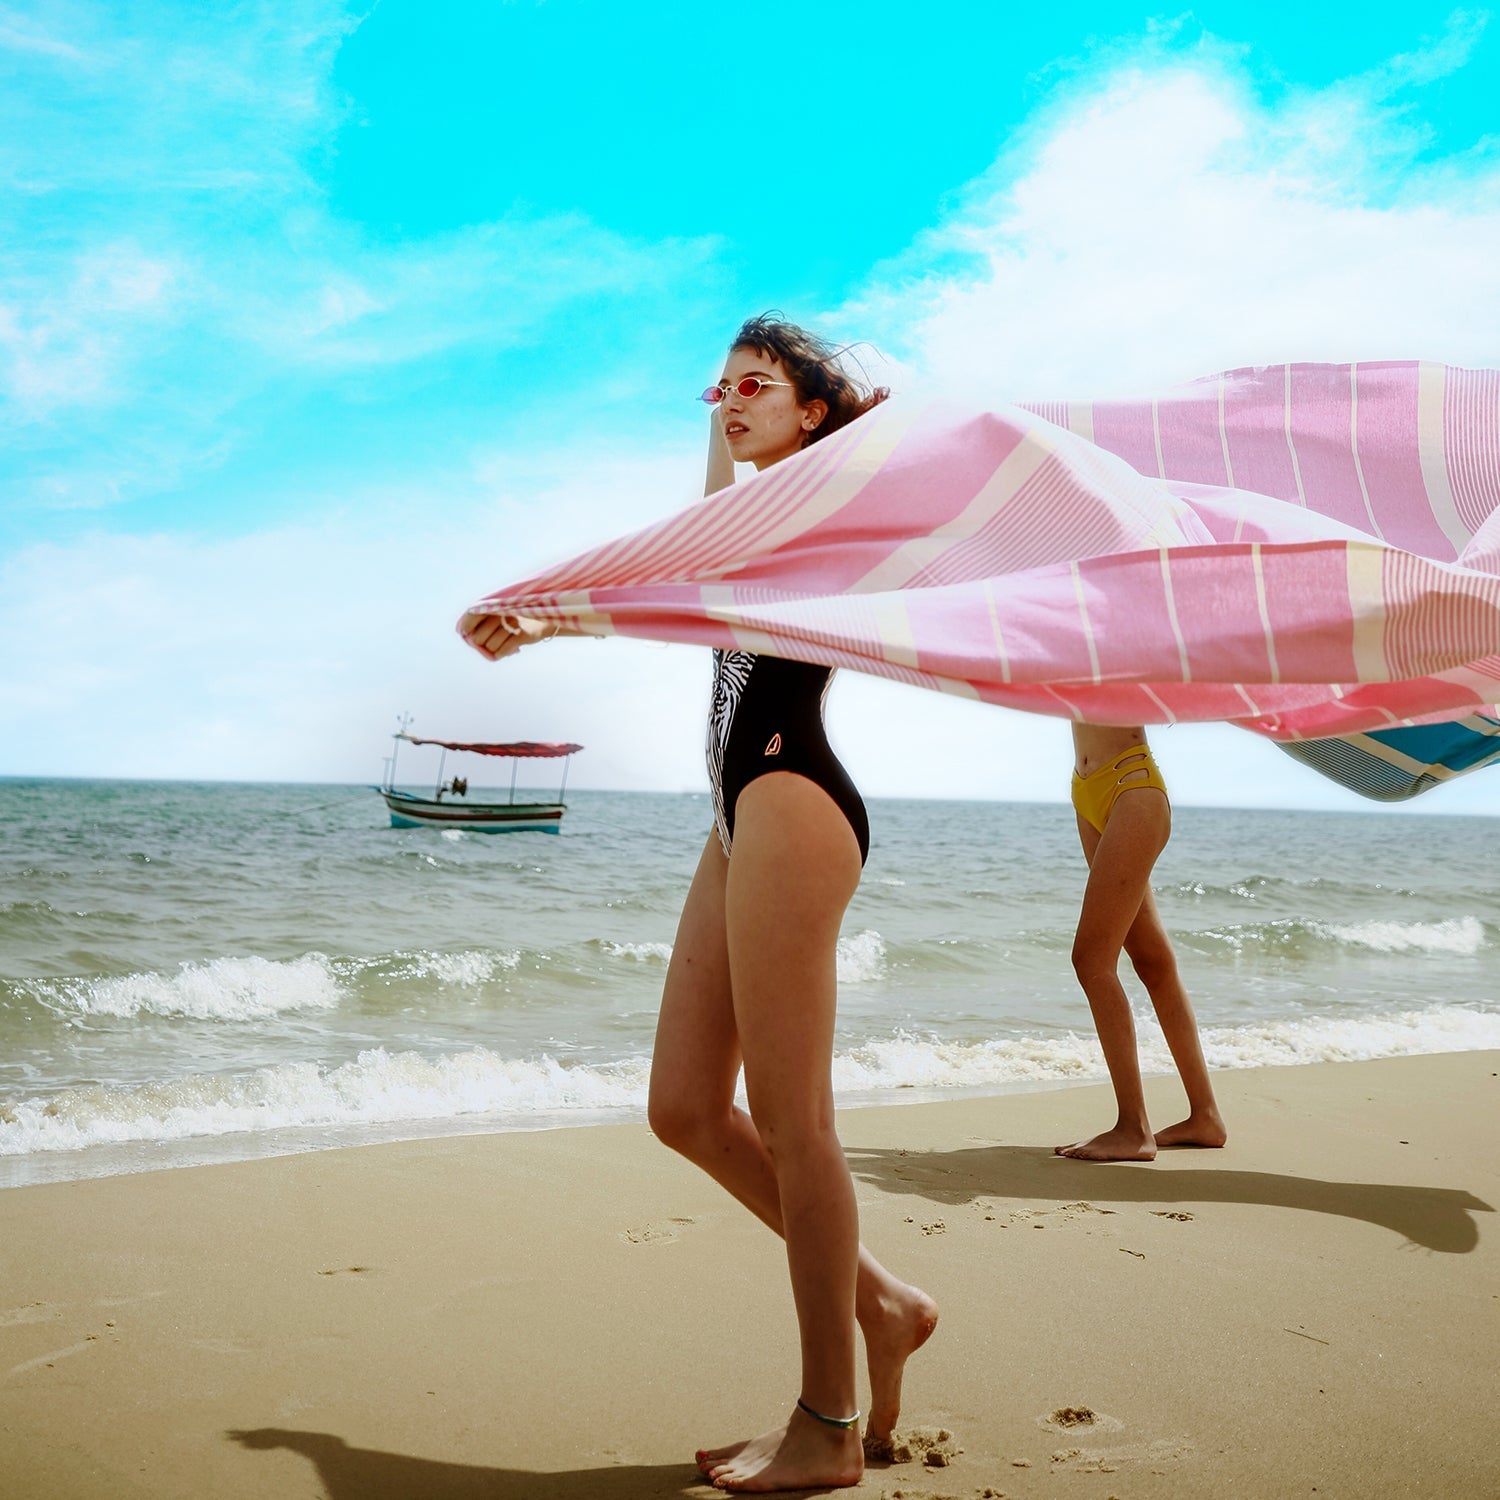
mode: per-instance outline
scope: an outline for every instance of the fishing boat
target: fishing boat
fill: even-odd
[[[431,827],[460,829],[484,833],[527,831],[558,833],[567,804],[563,801],[570,758],[584,747],[572,743],[506,742],[461,742],[415,737],[406,732],[407,719],[402,719],[379,791],[386,803],[393,828]],[[442,780],[448,751],[512,760],[509,797],[507,801],[469,800],[467,776]],[[396,759],[402,742],[417,746],[435,746],[441,749],[434,791],[429,797],[398,789],[395,784]],[[516,774],[521,760],[563,759],[562,785],[555,800],[516,802]]]

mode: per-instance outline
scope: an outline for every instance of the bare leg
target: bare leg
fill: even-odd
[[[728,865],[715,835],[709,837],[682,914],[666,983],[653,1058],[649,1114],[652,1129],[662,1141],[701,1167],[779,1235],[783,1233],[780,1193],[773,1164],[749,1115],[734,1106],[734,1090],[741,1059],[733,1008],[725,919]],[[865,1339],[872,1395],[867,1431],[873,1439],[888,1438],[899,1413],[902,1374],[907,1357],[924,1343],[937,1323],[937,1306],[923,1293],[896,1278],[860,1246],[855,1311]],[[699,1452],[699,1464],[706,1469],[743,1451],[745,1443]]]
[[[1128,999],[1118,977],[1118,959],[1149,891],[1149,876],[1171,829],[1168,799],[1156,788],[1144,787],[1120,795],[1103,835],[1080,818],[1077,824],[1090,870],[1073,950],[1075,972],[1088,999],[1117,1100],[1118,1115],[1115,1127],[1086,1141],[1056,1148],[1057,1154],[1094,1161],[1153,1160],[1157,1149],[1147,1118],[1133,1021]]]
[[[1187,1095],[1190,1113],[1185,1120],[1154,1133],[1158,1147],[1222,1147],[1227,1140],[1227,1132],[1214,1095],[1191,1003],[1179,976],[1176,959],[1149,887],[1135,922],[1125,940],[1125,949],[1139,978],[1147,990]]]
[[[803,778],[782,774],[759,778],[744,790],[737,804],[735,846],[726,888],[726,920],[736,1024],[744,1059],[751,1114],[776,1170],[789,1271],[801,1338],[802,1399],[820,1413],[844,1417],[855,1410],[854,1338],[859,1229],[853,1186],[834,1128],[831,1069],[836,993],[835,960],[839,924],[861,874],[858,850],[847,822],[823,791]],[[798,1410],[784,1427],[752,1440],[737,1456],[710,1469],[720,1488],[759,1491],[852,1484],[864,1471],[859,1434],[820,1423]]]

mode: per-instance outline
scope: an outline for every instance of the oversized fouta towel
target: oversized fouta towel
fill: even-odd
[[[1033,403],[981,412],[894,399],[804,451],[671,517],[485,597],[474,611],[524,613],[583,631],[746,649],[862,671],[1011,707],[1112,725],[1224,719],[1286,743],[1405,732],[1402,727],[1465,719],[1482,738],[1500,697],[1500,373],[1416,361],[1239,369],[1135,401]],[[1405,755],[1414,789],[1431,765]],[[1324,763],[1318,768],[1356,786],[1360,777]]]

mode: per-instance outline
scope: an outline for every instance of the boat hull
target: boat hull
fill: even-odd
[[[535,803],[488,803],[442,802],[393,791],[382,791],[394,828],[434,827],[484,833],[523,831],[558,833],[566,804],[559,802]]]

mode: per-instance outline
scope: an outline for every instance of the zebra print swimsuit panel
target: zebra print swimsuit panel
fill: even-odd
[[[718,833],[726,856],[731,852],[736,803],[745,786],[760,776],[779,771],[793,772],[814,782],[828,794],[844,814],[858,842],[863,863],[869,848],[868,818],[861,797],[827,741],[822,709],[834,671],[830,668],[740,651],[714,650],[714,678],[707,739],[707,756]]]

